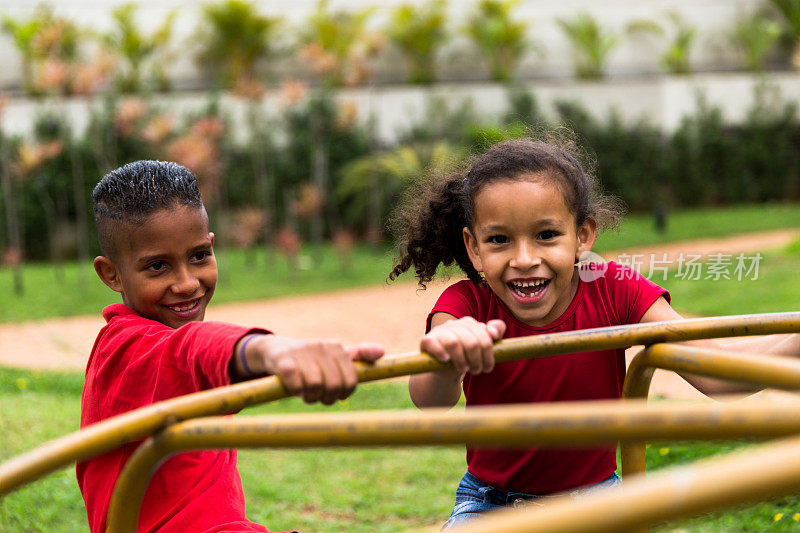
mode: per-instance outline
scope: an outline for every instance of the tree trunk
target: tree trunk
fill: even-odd
[[[0,181],[2,186],[6,209],[6,225],[8,233],[8,240],[10,249],[20,253],[19,261],[15,261],[12,265],[14,282],[14,291],[17,296],[22,296],[24,293],[24,287],[22,265],[22,242],[19,223],[19,215],[17,211],[17,201],[12,180],[9,171],[7,157],[4,147],[0,146]]]
[[[323,134],[322,118],[320,112],[315,111],[311,118],[313,139],[312,154],[312,179],[314,185],[321,196],[322,204],[313,212],[311,220],[311,235],[314,251],[314,263],[318,265],[322,262],[322,242],[324,233],[325,213],[325,207],[327,200],[328,146]]]
[[[271,171],[267,159],[271,154],[271,148],[261,125],[265,120],[258,108],[261,102],[253,102],[250,114],[251,119],[250,128],[251,140],[253,145],[252,152],[254,154],[253,165],[257,198],[264,216],[263,233],[263,247],[265,263],[265,267],[269,268],[272,263],[272,256],[274,240],[273,235],[276,230],[274,220],[276,211],[275,204],[275,194]]]
[[[72,152],[72,180],[75,212],[76,214],[76,238],[78,262],[77,273],[78,286],[82,289],[85,287],[86,281],[84,273],[84,261],[88,261],[90,258],[88,238],[88,227],[87,204],[84,183],[84,170],[82,156],[79,145],[74,145]]]
[[[49,258],[54,267],[55,278],[60,282],[64,281],[63,263],[61,255],[55,240],[55,233],[57,214],[55,202],[47,193],[45,186],[40,179],[35,178],[36,191],[45,214],[45,220],[47,227],[49,246]]]
[[[368,127],[370,139],[369,143],[370,147],[370,154],[369,187],[367,240],[369,244],[376,246],[381,242],[383,230],[382,225],[382,212],[383,208],[376,159],[378,151],[378,146],[376,126],[376,118],[374,112],[371,112]],[[370,109],[375,109],[371,105]]]

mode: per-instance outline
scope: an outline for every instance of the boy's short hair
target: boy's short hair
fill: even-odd
[[[176,204],[199,208],[204,208],[196,177],[190,170],[176,163],[160,161],[142,160],[127,164],[106,174],[95,187],[92,194],[94,206],[94,215],[100,246],[103,254],[109,257],[115,256],[117,251],[115,240],[119,224],[140,224],[147,217],[156,211],[172,207]]]

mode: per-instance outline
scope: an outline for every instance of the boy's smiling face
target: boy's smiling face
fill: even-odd
[[[204,209],[176,204],[173,208],[160,210],[148,216],[141,225],[123,223],[118,226],[119,232],[115,237],[116,251],[114,259],[102,256],[95,259],[95,269],[103,281],[112,289],[122,294],[123,302],[142,316],[176,328],[193,321],[202,321],[208,304],[213,294],[217,280],[217,269],[213,250],[214,234],[209,232],[207,215]]]

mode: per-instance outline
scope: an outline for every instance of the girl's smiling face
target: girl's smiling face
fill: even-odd
[[[565,312],[574,297],[579,281],[574,265],[582,252],[590,250],[596,235],[595,221],[588,220],[578,227],[574,216],[568,208],[561,191],[552,178],[541,172],[515,180],[495,181],[483,187],[475,197],[473,228],[463,230],[465,244],[473,265],[478,272],[482,272],[488,285],[519,320],[531,326],[540,327],[551,323]]]

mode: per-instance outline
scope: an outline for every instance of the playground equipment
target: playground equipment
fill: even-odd
[[[231,420],[212,417],[286,396],[278,378],[270,377],[177,398],[127,413],[53,441],[0,465],[0,496],[59,468],[149,436],[133,455],[120,476],[109,510],[108,531],[135,531],[140,502],[155,467],[161,459],[184,449],[243,446],[362,446],[460,443],[497,445],[499,438],[510,445],[594,444],[622,441],[624,475],[644,471],[644,441],[656,438],[704,439],[708,438],[765,437],[800,434],[799,403],[774,404],[646,405],[641,401],[574,402],[570,404],[472,409],[465,413],[422,412],[382,414],[314,415],[318,417],[237,417]],[[596,329],[504,340],[495,347],[497,362],[567,353],[641,345],[649,346],[632,361],[623,396],[646,398],[654,368],[661,368],[785,389],[800,389],[800,361],[754,354],[747,355],[666,344],[697,339],[800,332],[800,312],[683,320]],[[481,524],[481,531],[610,531],[634,527],[727,505],[764,498],[800,488],[800,470],[764,466],[773,455],[788,456],[792,442],[751,454],[742,471],[758,470],[763,483],[738,486],[744,478],[724,460],[697,468],[705,476],[714,476],[713,489],[704,490],[691,466],[673,480],[665,473],[646,481],[642,475],[626,478],[625,490],[580,502],[557,503],[546,510],[550,526],[539,530],[544,510],[537,510],[535,522],[521,513],[501,513]],[[437,370],[446,366],[423,354],[414,353],[384,358],[373,365],[359,365],[359,382]],[[656,490],[673,490],[671,505],[647,505],[644,495]],[[577,520],[577,513],[560,509],[581,504],[591,516]],[[626,513],[610,513],[608,505],[626,506]],[[729,476],[721,489],[716,471]],[[609,529],[598,529],[601,514]]]

